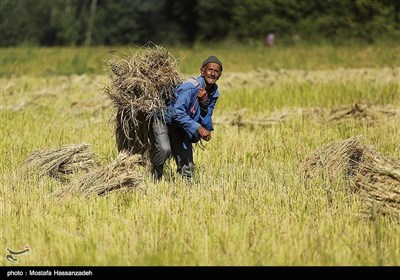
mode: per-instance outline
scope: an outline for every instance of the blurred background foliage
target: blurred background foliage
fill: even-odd
[[[0,47],[21,46],[80,46],[121,45],[130,44],[141,45],[149,41],[170,46],[192,46],[199,43],[209,43],[227,41],[246,43],[264,40],[267,33],[274,33],[279,44],[295,44],[300,42],[327,43],[338,45],[354,42],[376,43],[381,42],[397,42],[400,38],[400,1],[383,0],[213,0],[43,0],[0,0],[0,16],[1,22]]]

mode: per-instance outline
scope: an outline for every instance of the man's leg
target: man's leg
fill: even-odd
[[[169,138],[168,133],[168,129],[166,125],[162,121],[155,117],[152,123],[152,127],[155,139],[155,144],[154,155],[152,161],[152,173],[153,177],[157,180],[161,178],[163,173],[163,169],[165,162],[171,153],[171,147]]]
[[[177,166],[177,172],[182,175],[183,178],[187,179],[191,179],[193,175],[194,171],[193,151],[192,144],[183,129],[171,127],[168,127],[172,153],[174,156]]]

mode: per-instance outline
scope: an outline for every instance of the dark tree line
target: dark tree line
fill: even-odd
[[[198,42],[229,40],[243,41],[263,39],[266,33],[272,32],[289,41],[295,35],[304,40],[338,42],[349,40],[359,40],[372,43],[377,40],[400,40],[400,1],[386,0],[0,0],[0,13],[1,27],[0,42],[1,46],[38,45],[46,46],[105,45],[142,44],[148,41],[172,45],[180,44],[189,45]]]

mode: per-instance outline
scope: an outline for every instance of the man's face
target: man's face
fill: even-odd
[[[211,85],[215,84],[222,74],[220,65],[216,63],[207,63],[201,70],[201,74],[204,78],[207,83],[207,84]]]

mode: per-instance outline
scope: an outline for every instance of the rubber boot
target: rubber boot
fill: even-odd
[[[179,172],[183,178],[190,181],[192,178],[194,171],[194,164],[192,163],[187,164],[189,165],[183,165]]]
[[[163,165],[154,165],[153,163],[152,168],[152,174],[154,181],[157,181],[161,179],[163,174]]]

